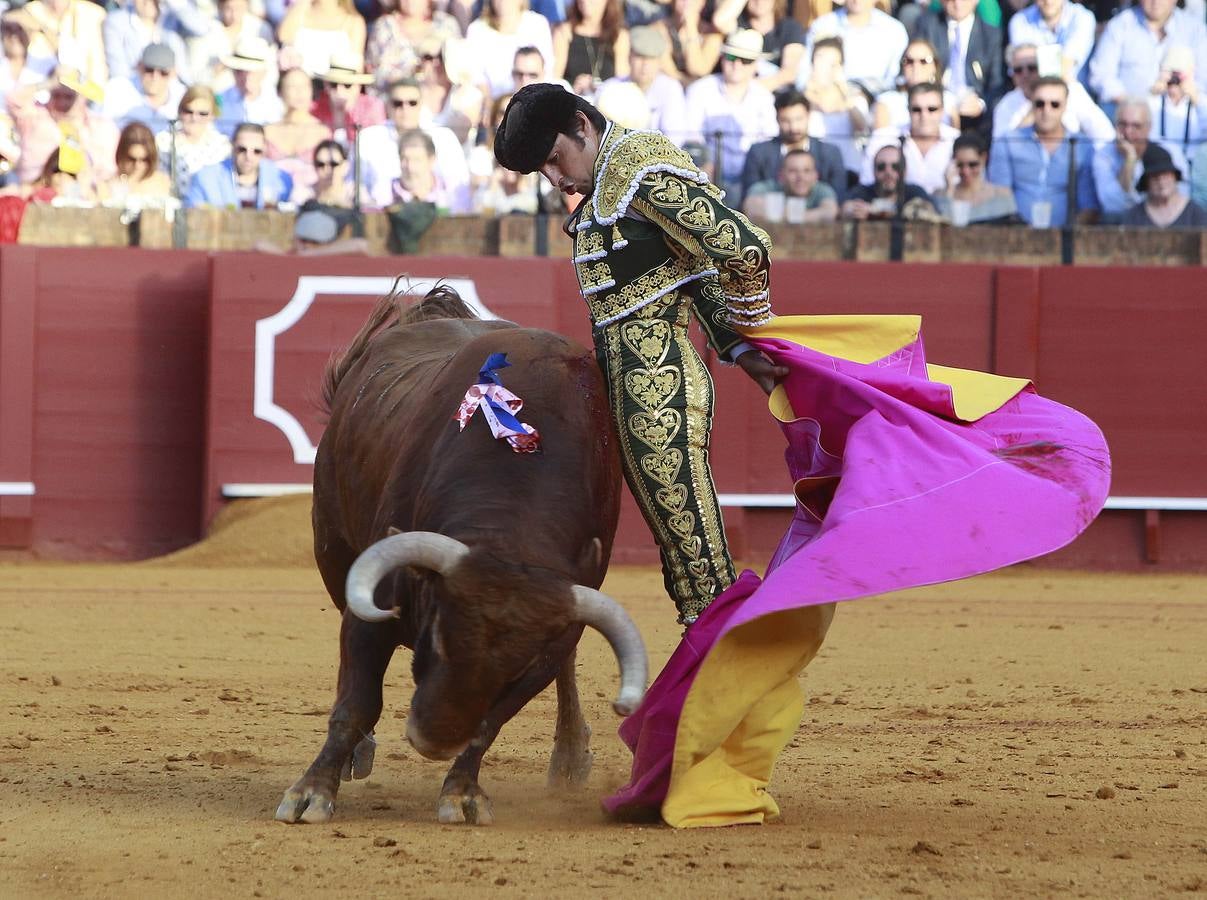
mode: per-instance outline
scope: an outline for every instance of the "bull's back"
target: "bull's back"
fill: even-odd
[[[315,466],[316,517],[338,518],[344,539],[357,551],[383,536],[390,525],[405,530],[432,530],[477,543],[510,538],[516,552],[538,558],[571,557],[582,544],[598,536],[609,553],[619,504],[619,472],[603,380],[589,350],[552,332],[478,320],[435,320],[394,328],[377,335],[340,383]],[[537,428],[542,438],[541,454],[519,454],[494,437],[480,414],[461,432],[453,416],[488,356],[504,352],[511,365],[498,371],[502,384],[525,402],[518,419]]]

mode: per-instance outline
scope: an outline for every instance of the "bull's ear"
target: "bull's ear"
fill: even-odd
[[[585,545],[580,553],[579,565],[584,569],[597,571],[602,569],[603,563],[603,545],[600,537],[594,537]]]
[[[387,536],[392,536],[397,535],[402,533],[401,529],[400,529],[392,525],[387,528]]]

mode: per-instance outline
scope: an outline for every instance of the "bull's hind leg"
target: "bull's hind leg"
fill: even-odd
[[[534,697],[547,687],[553,679],[569,665],[572,671],[575,647],[581,635],[582,626],[572,626],[560,639],[549,647],[546,655],[512,684],[506,693],[487,714],[470,744],[454,762],[443,784],[438,804],[438,818],[441,823],[490,825],[494,820],[491,801],[478,782],[483,756],[493,743],[503,725],[508,721]]]
[[[581,786],[586,783],[593,763],[593,755],[590,748],[591,730],[583,716],[576,681],[576,654],[573,650],[559,672],[556,681],[558,708],[554,744],[550,760],[547,782],[550,787],[562,789]]]
[[[372,764],[372,733],[382,709],[382,688],[385,673],[398,642],[397,626],[390,623],[366,623],[345,612],[341,627],[341,657],[336,700],[329,718],[327,739],[318,756],[303,776],[286,791],[275,816],[278,821],[311,823],[329,821],[332,816],[341,773],[364,778]]]

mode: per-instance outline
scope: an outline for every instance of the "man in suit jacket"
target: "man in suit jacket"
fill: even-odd
[[[232,156],[225,161],[202,169],[193,176],[184,203],[185,207],[248,208],[262,209],[275,207],[289,199],[292,191],[292,178],[270,161],[264,159],[266,141],[263,127],[257,124],[244,122],[236,128],[232,141]]]
[[[946,71],[946,87],[959,97],[962,124],[969,124],[965,120],[988,122],[993,106],[1006,88],[1004,76],[1002,34],[999,28],[989,25],[976,14],[977,0],[942,0],[942,10],[928,11],[918,18],[911,36],[928,40],[936,49],[938,60]]]
[[[755,182],[774,181],[778,178],[783,159],[790,150],[807,150],[815,160],[820,181],[831,185],[840,204],[847,190],[848,178],[841,152],[836,146],[808,136],[810,106],[805,96],[796,90],[791,90],[776,95],[775,105],[779,136],[753,145],[747,153],[741,177],[743,196]]]

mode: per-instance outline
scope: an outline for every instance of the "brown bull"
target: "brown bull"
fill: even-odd
[[[558,715],[550,783],[582,782],[590,767],[589,730],[582,718],[574,678],[575,648],[586,623],[601,630],[620,659],[622,687],[616,710],[628,713],[639,702],[646,679],[645,651],[634,625],[617,604],[596,590],[605,574],[618,516],[619,475],[601,376],[590,352],[561,336],[500,321],[479,321],[452,290],[441,286],[407,311],[392,297],[381,302],[345,354],[328,367],[324,392],[330,415],[315,461],[313,519],[316,558],[323,580],[342,617],[337,695],[323,748],[310,768],[285,794],[275,818],[291,823],[329,820],[341,777],[366,777],[372,765],[373,730],[381,712],[383,677],[396,646],[412,648],[414,687],[406,738],[427,759],[455,759],[442,788],[438,808],[440,822],[491,822],[490,801],[477,783],[482,757],[502,726],[530,700],[557,678]],[[506,353],[511,366],[501,371],[505,386],[526,401],[520,418],[540,431],[542,453],[515,453],[477,415],[462,432],[452,416],[491,353]]]

